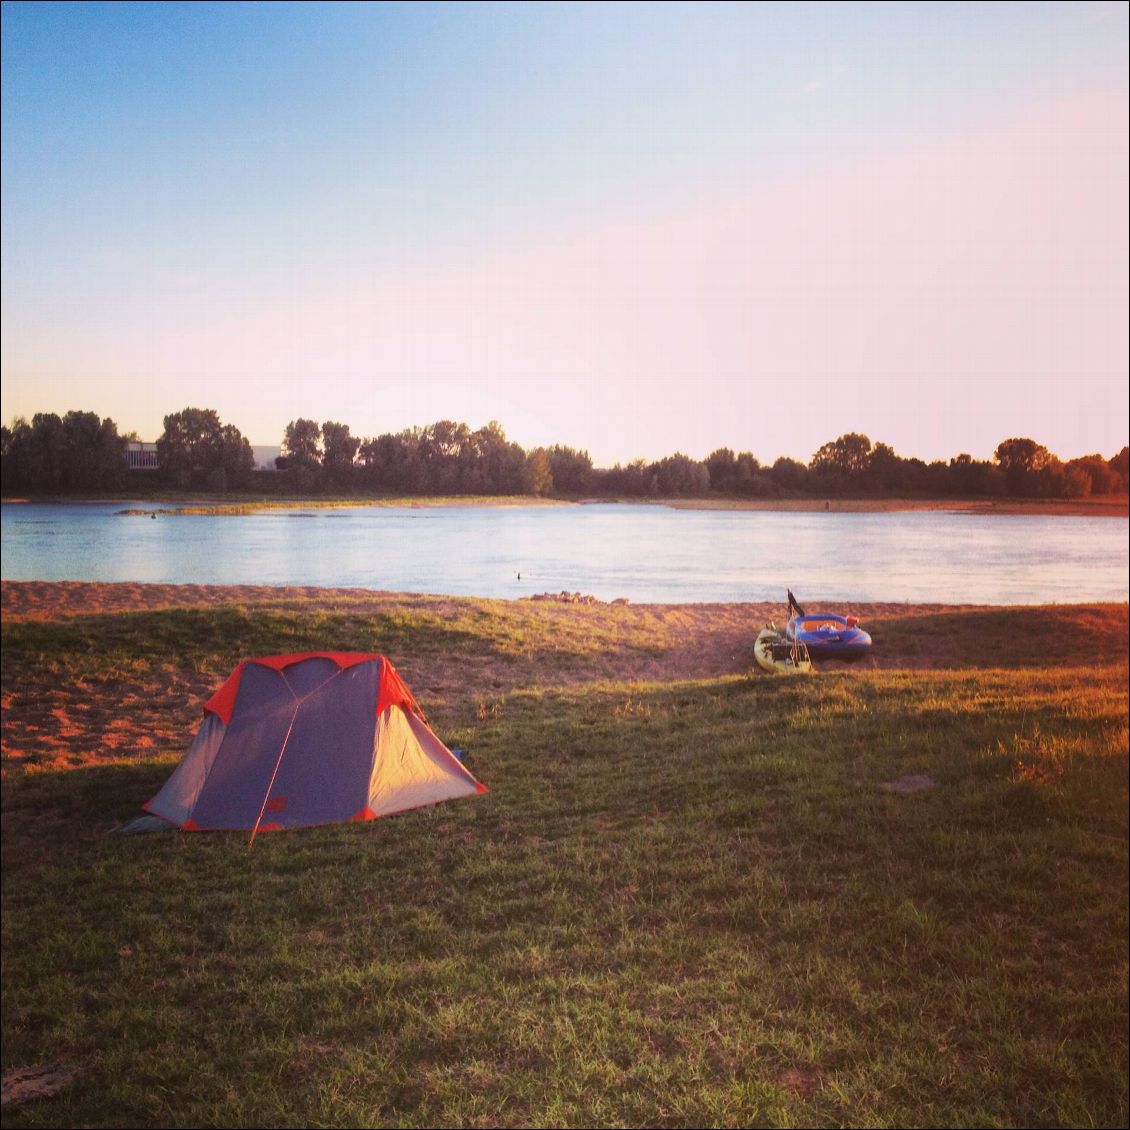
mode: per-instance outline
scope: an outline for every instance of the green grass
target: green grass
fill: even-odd
[[[428,713],[491,793],[365,825],[262,836],[250,851],[242,835],[107,836],[163,783],[173,752],[131,763],[7,774],[3,797],[3,1066],[65,1062],[80,1072],[60,1093],[5,1111],[5,1126],[872,1125],[1070,1126],[1127,1122],[1127,665],[1113,662],[1007,669],[829,672],[809,679],[728,677],[660,684],[612,680],[572,687],[544,685],[501,686],[485,710],[474,696],[448,696]],[[233,628],[248,652],[303,648],[333,629],[334,644],[539,658],[555,654],[528,623],[471,601],[457,618],[367,624],[305,611],[178,610],[4,627],[5,682],[54,663],[52,678],[166,663],[226,671]],[[904,798],[879,787],[905,774],[929,774],[935,788]],[[593,623],[563,645],[571,655],[613,647]]]
[[[284,607],[249,608],[229,605],[214,609],[176,609],[113,615],[97,615],[52,622],[35,621],[15,622],[5,627],[4,659],[22,674],[30,667],[79,678],[102,679],[152,664],[153,658],[224,677],[241,657],[251,655],[318,650],[330,639],[337,650],[402,650],[409,644],[427,654],[480,642],[491,648],[493,642],[473,635],[471,615],[467,624],[451,625],[432,613],[416,612],[409,616],[342,611],[312,613],[298,617]]]

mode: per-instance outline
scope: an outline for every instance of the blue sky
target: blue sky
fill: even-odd
[[[4,416],[83,407],[153,438],[164,415],[190,404],[217,408],[256,443],[277,442],[289,418],[341,419],[363,435],[443,418],[498,420],[525,445],[562,441],[591,450],[600,463],[723,445],[803,458],[841,430],[863,430],[908,455],[986,454],[1006,435],[1030,433],[1067,457],[1126,443],[1126,5],[721,5],[3,4],[3,379]],[[783,420],[777,399],[828,418],[827,434]],[[891,313],[908,293],[919,303],[898,318],[914,339],[900,343]],[[903,201],[864,186],[901,184]]]

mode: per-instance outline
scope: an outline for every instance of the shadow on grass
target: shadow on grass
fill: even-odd
[[[1063,666],[1100,666],[1125,662],[1130,631],[1127,604],[1097,606],[1041,606],[956,612],[889,619],[875,618],[866,625],[873,634],[876,660],[882,667],[1005,668]]]

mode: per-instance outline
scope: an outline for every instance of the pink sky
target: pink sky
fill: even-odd
[[[721,445],[751,450],[765,462],[783,454],[807,460],[822,442],[858,430],[908,456],[945,459],[962,451],[986,458],[1004,437],[1029,434],[1066,459],[1096,450],[1110,456],[1128,441],[1127,103],[1124,94],[1100,92],[1045,102],[966,131],[839,163],[814,174],[715,186],[695,207],[663,213],[642,198],[637,214],[549,231],[506,253],[453,252],[395,270],[296,268],[246,293],[218,290],[192,274],[154,279],[152,300],[122,324],[90,320],[45,339],[18,331],[6,351],[5,414],[80,407],[96,410],[155,439],[162,415],[190,404],[215,408],[257,443],[278,443],[287,421],[301,415],[346,422],[361,436],[451,417],[477,426],[495,417],[524,446],[561,442],[589,449],[598,464],[683,451],[700,458]]]

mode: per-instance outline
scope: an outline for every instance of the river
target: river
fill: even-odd
[[[1010,604],[1126,600],[1129,591],[1127,518],[973,514],[941,511],[866,513],[691,510],[652,505],[295,508],[238,515],[124,515],[126,505],[148,511],[171,506],[170,503],[5,504],[0,510],[3,579],[340,586],[411,592],[513,598],[563,590],[641,602],[717,602],[779,600],[788,586],[804,601],[875,601]]]

